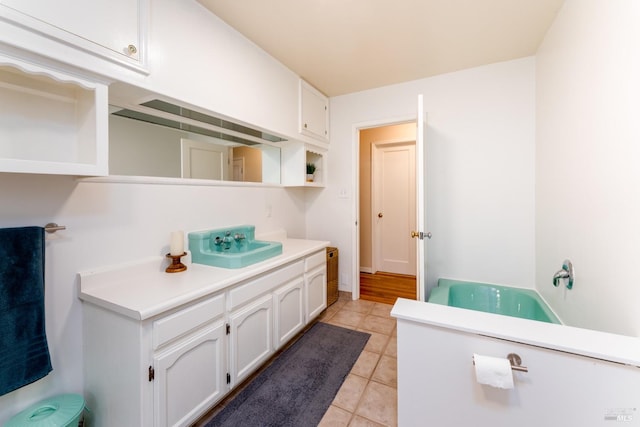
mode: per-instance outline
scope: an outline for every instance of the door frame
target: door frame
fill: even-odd
[[[357,123],[352,126],[352,169],[351,173],[352,189],[353,198],[351,207],[353,224],[351,236],[352,264],[352,299],[357,300],[360,296],[360,285],[359,281],[360,271],[360,227],[359,218],[360,212],[359,208],[360,200],[360,182],[359,177],[360,163],[359,159],[360,153],[360,131],[365,129],[411,123],[417,123],[417,115],[405,116]],[[418,282],[415,286],[419,287]]]
[[[374,208],[379,197],[377,193],[380,189],[378,187],[380,183],[379,178],[375,173],[377,167],[375,163],[375,153],[378,149],[391,146],[414,146],[414,154],[411,161],[415,163],[417,156],[415,149],[416,145],[416,140],[408,140],[405,138],[392,138],[394,139],[383,140],[372,142],[371,187],[372,192],[371,203],[371,214],[374,215],[376,210]],[[375,218],[372,218],[371,226],[372,258],[372,267],[373,273],[379,271],[379,264],[380,248],[378,243],[379,239],[379,228],[374,224]],[[415,205],[417,202],[415,191],[412,195],[413,199],[414,211],[415,213]],[[414,175],[414,182],[416,178]]]

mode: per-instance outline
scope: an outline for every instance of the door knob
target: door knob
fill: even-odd
[[[382,218],[383,216],[383,215],[380,211],[377,216],[379,217],[377,218]]]
[[[432,233],[430,232],[425,233],[421,232],[411,231],[411,238],[416,238],[423,239],[426,237],[427,239],[431,239],[432,237]]]

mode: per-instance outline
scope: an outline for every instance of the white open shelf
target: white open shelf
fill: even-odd
[[[282,184],[288,186],[325,187],[326,165],[326,152],[323,150],[314,146],[295,142],[281,148],[282,162]],[[306,163],[311,163],[315,164],[316,168],[313,182],[306,181]]]
[[[13,58],[0,55],[0,171],[8,172],[81,175],[106,175],[108,171],[107,85],[85,80]]]

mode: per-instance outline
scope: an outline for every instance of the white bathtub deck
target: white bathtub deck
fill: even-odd
[[[397,319],[398,416],[398,425],[405,427],[437,426],[442,427],[476,426],[509,427],[570,426],[609,427],[613,425],[640,426],[640,339],[612,334],[416,301],[398,300],[390,314]],[[526,372],[512,371],[513,387],[508,389],[495,388],[477,381],[473,360],[474,354],[506,359],[511,352],[519,355]]]
[[[397,318],[479,335],[483,335],[530,345],[633,366],[640,367],[640,339],[638,338],[567,326],[510,317],[435,304],[404,299],[398,299],[390,315]]]

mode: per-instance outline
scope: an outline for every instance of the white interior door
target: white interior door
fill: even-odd
[[[418,98],[417,114],[416,151],[416,165],[415,169],[416,187],[416,229],[411,233],[411,237],[416,238],[416,272],[417,300],[421,301],[425,301],[425,287],[424,283],[426,279],[426,249],[424,237],[431,239],[431,233],[425,232],[426,217],[425,176],[425,166],[426,162],[425,149],[425,128],[426,122],[425,117],[423,95],[419,93]]]
[[[374,259],[374,271],[381,271],[399,274],[416,275],[416,244],[411,238],[411,233],[416,223],[416,212],[415,141],[405,141],[395,143],[377,143],[372,146],[373,205],[372,212]]]
[[[182,178],[188,178],[222,180],[226,180],[228,175],[228,147],[220,145],[185,139],[181,139],[182,167]]]
[[[237,181],[241,182],[244,181],[245,160],[244,157],[234,157],[233,162],[233,181]]]

